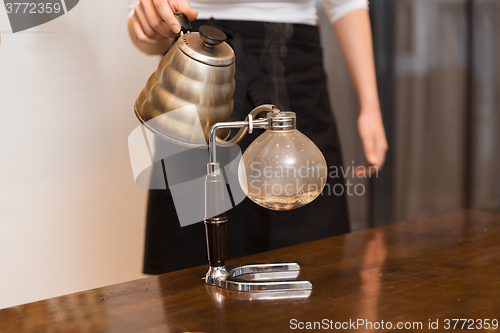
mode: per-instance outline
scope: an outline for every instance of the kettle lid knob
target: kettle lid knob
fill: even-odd
[[[225,33],[221,31],[221,30],[211,26],[205,25],[201,26],[200,25],[199,32],[200,38],[201,38],[205,47],[211,48],[224,42],[225,41],[227,37]]]
[[[234,52],[228,44],[224,42],[227,37],[225,33],[215,27],[209,26],[201,26],[198,32],[194,32],[182,35],[177,41],[176,44],[184,54],[195,60],[208,65],[217,66],[228,66],[234,63]]]

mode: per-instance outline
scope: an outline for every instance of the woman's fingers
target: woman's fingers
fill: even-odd
[[[361,177],[369,177],[376,176],[380,170],[383,166],[385,161],[385,157],[387,149],[387,143],[385,137],[385,135],[381,137],[375,133],[372,139],[370,138],[362,140],[365,155],[367,163],[362,166],[356,168],[355,171],[356,176]]]
[[[388,149],[388,145],[385,134],[385,130],[382,134],[379,134],[379,136],[377,140],[377,152],[380,165],[380,169],[382,167],[385,162],[386,154]]]
[[[157,37],[169,38],[173,38],[175,35],[170,29],[156,10],[155,6],[151,0],[141,0],[141,4],[144,11],[145,17],[148,23],[152,30],[159,34]]]
[[[387,144],[385,140],[385,136],[381,136],[378,132],[374,132],[372,138],[365,141],[365,150],[366,158],[369,164],[381,168],[385,161],[385,155],[387,148],[386,149]]]
[[[363,143],[364,151],[367,162],[371,165],[378,166],[379,162],[377,154],[376,143],[375,136],[374,138],[374,133],[368,133],[367,137],[366,137],[362,139]]]
[[[378,165],[378,160],[376,150],[376,139],[374,130],[373,126],[374,126],[372,119],[362,118],[360,117],[358,125],[360,137],[362,142],[364,152],[367,162],[371,165]]]
[[[154,7],[163,20],[171,31],[177,35],[180,31],[180,25],[174,15],[173,10],[170,6],[169,2],[165,0],[153,0]]]
[[[363,146],[366,159],[369,165],[374,166],[378,169],[382,168],[385,161],[385,157],[388,147],[381,115],[379,110],[371,110],[367,113],[362,111],[358,120],[358,129]]]
[[[140,3],[135,7],[135,11],[133,17],[133,26],[138,39],[149,44],[157,44],[153,42],[175,37],[180,32],[181,27],[173,12],[182,12],[191,21],[197,18],[198,12],[190,7],[189,2],[185,0],[140,0]]]
[[[183,13],[188,19],[189,21],[193,21],[197,18],[198,14],[197,10],[191,8],[189,2],[185,0],[171,0],[170,2],[172,7],[174,11]]]
[[[158,40],[162,37],[157,35],[160,35],[153,29],[149,23],[145,13],[143,5],[141,3],[135,7],[134,16],[140,24],[142,29],[142,30],[146,36],[150,39]]]
[[[155,45],[159,42],[157,40],[150,38],[146,35],[140,22],[138,21],[137,16],[136,17],[135,14],[131,18],[131,20],[133,28],[138,40],[145,43],[153,45]]]

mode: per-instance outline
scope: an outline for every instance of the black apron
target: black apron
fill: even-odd
[[[227,42],[235,51],[236,61],[236,87],[232,120],[243,120],[254,107],[263,104],[274,104],[284,111],[294,111],[297,115],[297,129],[311,139],[323,153],[330,169],[342,166],[340,144],[327,90],[327,79],[323,67],[322,52],[318,28],[314,26],[294,24],[217,20],[192,21],[193,31],[198,31],[199,26],[206,24],[215,26],[225,32],[228,37]],[[276,212],[261,207],[247,199],[228,212],[227,255],[230,259],[350,232],[346,195],[337,195],[345,182],[341,172],[336,172],[333,178],[329,176],[324,192],[311,203],[297,210]],[[160,274],[208,263],[204,226],[202,222],[183,227],[179,223],[171,194],[168,190],[150,190],[148,200],[144,263],[144,274]],[[257,137],[256,133],[245,137],[240,144],[242,151]],[[155,167],[162,168],[158,162]]]

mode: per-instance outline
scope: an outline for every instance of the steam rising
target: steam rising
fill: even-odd
[[[269,78],[271,92],[271,102],[277,106],[280,110],[290,110],[289,100],[284,73],[285,71],[285,67],[280,59],[285,57],[287,53],[287,44],[293,33],[293,25],[289,23],[266,23],[266,37],[261,52],[260,57],[266,64],[268,68]]]

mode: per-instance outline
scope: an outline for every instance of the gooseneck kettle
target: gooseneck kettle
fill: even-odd
[[[210,129],[215,123],[229,121],[233,110],[233,95],[235,87],[235,58],[233,50],[225,41],[226,35],[217,28],[205,25],[200,27],[198,32],[191,32],[191,25],[185,16],[180,13],[174,13],[181,26],[180,36],[160,62],[156,70],[151,76],[135,103],[135,113],[140,121],[151,130],[161,137],[179,144],[192,147],[206,147]],[[219,138],[225,139],[229,134],[229,129],[218,133]],[[149,121],[155,118],[154,124]]]

